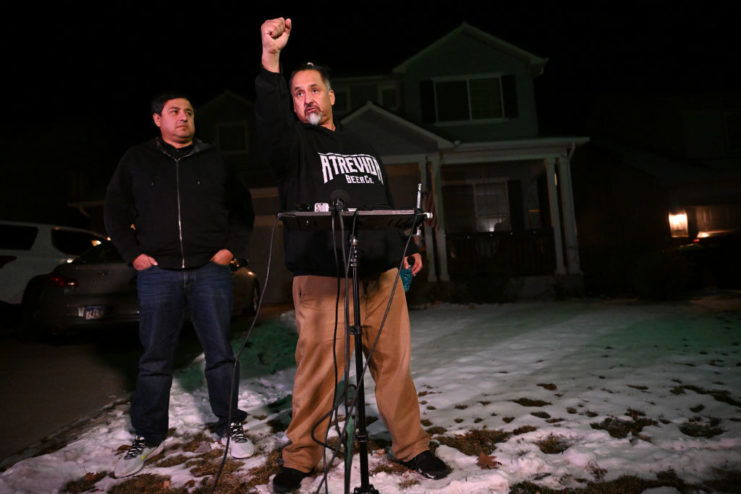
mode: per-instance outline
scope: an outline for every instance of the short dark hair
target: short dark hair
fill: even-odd
[[[317,65],[311,62],[307,62],[300,65],[293,70],[288,81],[292,84],[293,79],[296,73],[303,71],[312,70],[318,72],[320,75],[327,88],[331,90],[330,74],[330,70],[327,66]]]
[[[158,94],[152,99],[151,104],[151,108],[152,114],[156,114],[160,115],[167,101],[174,99],[182,98],[188,100],[192,104],[192,100],[185,92],[174,90],[170,91],[164,92]]]

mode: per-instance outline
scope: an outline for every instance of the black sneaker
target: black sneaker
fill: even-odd
[[[433,454],[429,449],[419,454],[411,460],[400,462],[405,466],[420,473],[424,476],[431,479],[440,479],[446,477],[449,472],[448,466],[440,459]]]
[[[310,474],[294,469],[285,467],[281,467],[279,471],[273,479],[273,489],[275,493],[283,494],[292,492],[300,488],[302,480]]]

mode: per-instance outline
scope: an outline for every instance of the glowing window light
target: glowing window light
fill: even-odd
[[[689,237],[687,214],[683,211],[676,213],[668,213],[668,220],[670,228],[671,236],[673,238]]]

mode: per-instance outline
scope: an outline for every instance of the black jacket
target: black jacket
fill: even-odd
[[[170,269],[186,269],[205,265],[216,252],[223,248],[229,249],[235,256],[243,256],[254,217],[249,191],[233,171],[228,168],[215,148],[197,139],[188,148],[176,149],[158,138],[130,148],[121,159],[108,186],[104,209],[106,230],[125,261],[130,263],[141,253],[154,257],[160,267]]]
[[[387,175],[378,154],[366,140],[338,125],[334,132],[323,127],[300,123],[291,110],[292,99],[283,76],[261,69],[256,80],[256,104],[257,132],[263,158],[270,166],[278,182],[280,197],[280,206],[283,211],[313,210],[316,203],[332,204],[334,197],[339,194],[344,195],[347,207],[363,210],[376,209],[393,209],[393,202],[389,191]],[[287,268],[297,275],[335,276],[343,270],[335,261],[334,242],[331,232],[313,232],[286,230],[284,234]],[[392,230],[363,231],[359,234],[360,256],[359,269],[361,274],[378,273],[399,265],[406,245],[399,231]],[[409,253],[417,252],[415,244],[411,241]]]

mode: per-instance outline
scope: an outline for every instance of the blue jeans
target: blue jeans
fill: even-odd
[[[190,318],[205,355],[205,372],[211,408],[218,419],[216,433],[223,436],[228,428],[229,410],[231,405],[231,420],[241,422],[246,418],[246,413],[237,407],[239,372],[230,343],[230,326],[233,302],[230,267],[209,263],[199,268],[186,270],[168,270],[154,266],[138,273],[137,287],[140,312],[139,336],[145,351],[140,359],[136,388],[132,397],[131,412],[132,425],[137,434],[143,436],[148,444],[156,444],[165,439],[168,431],[168,409],[174,362],[174,355],[184,321],[185,311],[189,310]],[[229,397],[234,371],[234,393]]]

